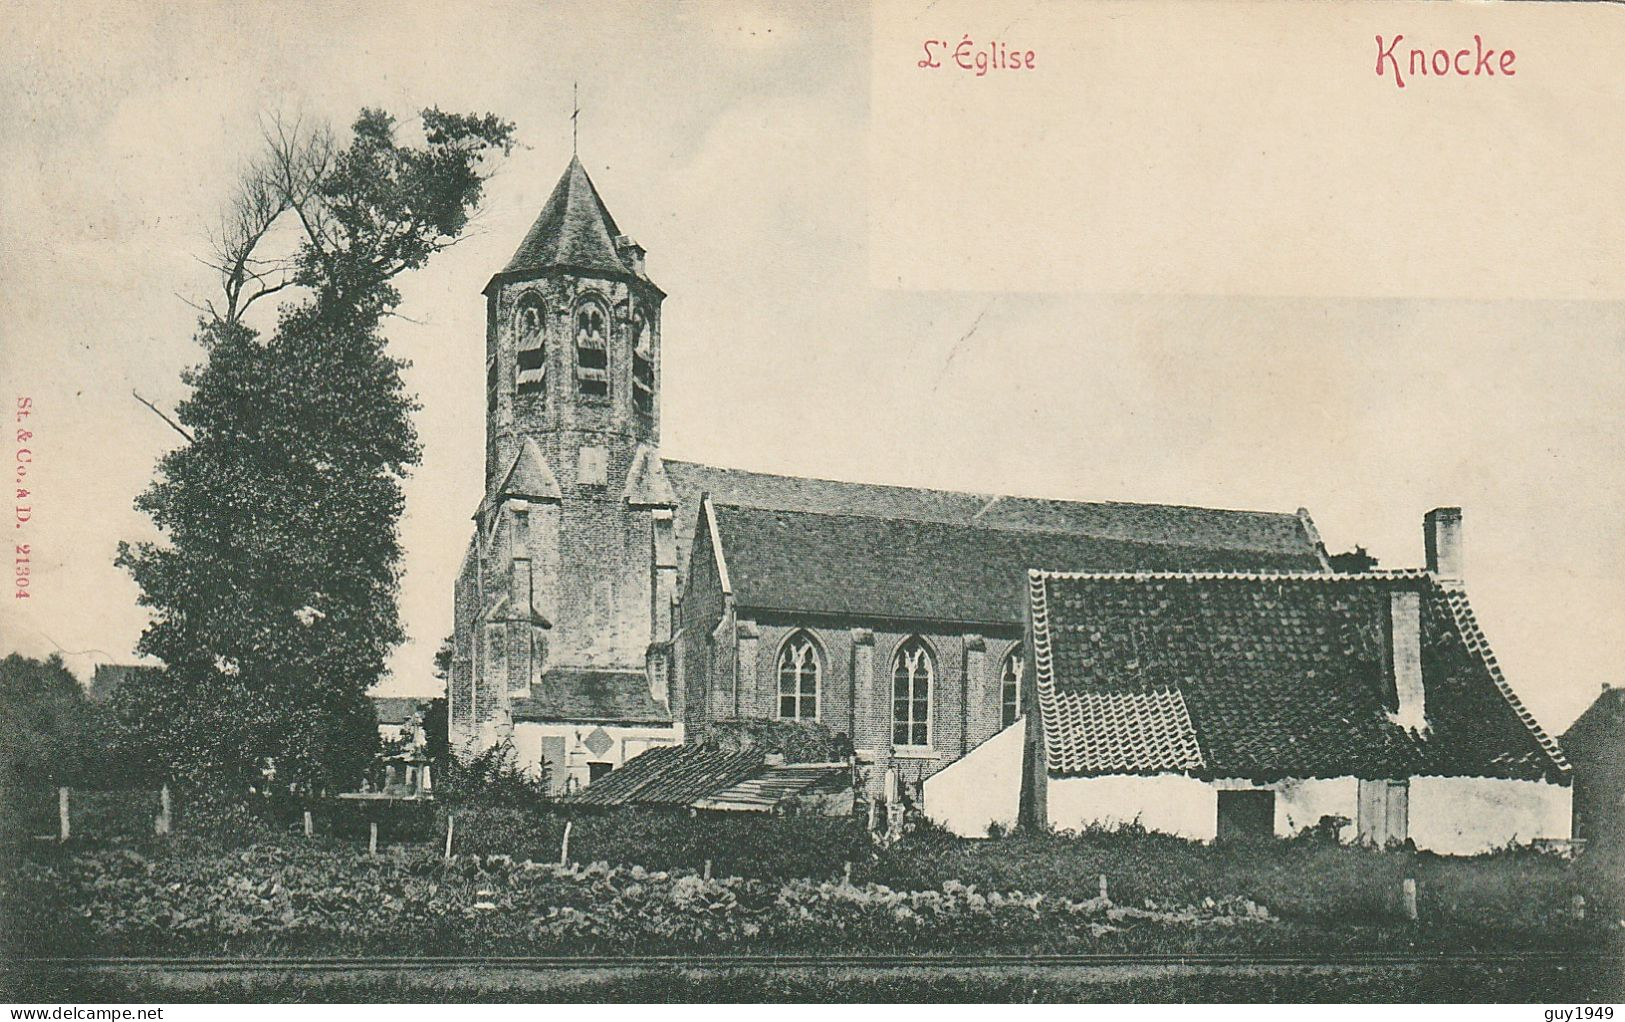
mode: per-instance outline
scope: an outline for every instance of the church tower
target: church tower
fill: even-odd
[[[453,741],[484,746],[501,739],[522,707],[533,718],[603,700],[588,694],[645,686],[646,702],[668,707],[666,672],[676,569],[672,519],[676,501],[659,459],[661,291],[644,272],[644,249],[622,234],[579,160],[574,156],[511,260],[486,286],[485,493],[474,516],[476,528],[457,587],[457,626],[449,697]]]

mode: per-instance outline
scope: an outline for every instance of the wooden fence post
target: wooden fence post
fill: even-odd
[[[155,833],[161,836],[166,836],[171,833],[172,817],[172,803],[169,785],[163,784],[160,790],[160,811],[155,824]]]
[[[312,811],[306,808],[303,813],[303,830],[304,836],[308,839],[312,838],[314,834],[314,827]]]
[[[1404,878],[1402,885],[1402,900],[1404,914],[1408,920],[1414,921],[1418,919],[1417,896],[1417,884],[1415,878]]]
[[[560,865],[566,867],[569,863],[569,842],[573,821],[567,820],[564,830],[561,844]]]
[[[70,799],[69,788],[61,785],[58,789],[59,833],[59,841],[66,842],[71,836],[70,812]]]
[[[369,822],[369,855],[375,856],[377,852],[378,826],[376,821]]]
[[[452,856],[455,821],[455,815],[448,813],[444,857],[449,860]]]

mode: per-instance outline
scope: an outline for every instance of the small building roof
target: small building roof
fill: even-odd
[[[712,501],[711,509],[731,591],[739,607],[758,611],[831,615],[890,620],[907,619],[1014,626],[1025,622],[1026,569],[1033,567],[1107,570],[1182,569],[1200,570],[1259,569],[1318,571],[1321,563],[1308,546],[1240,549],[1075,532],[990,528],[975,524],[740,507]]]
[[[1576,763],[1583,764],[1600,761],[1625,762],[1625,688],[1604,686],[1602,693],[1571,725],[1559,741],[1565,751]]]
[[[379,724],[384,725],[404,725],[421,712],[428,700],[421,697],[371,696]]]
[[[513,721],[557,721],[591,723],[668,723],[672,720],[669,706],[654,699],[646,674],[639,671],[620,671],[560,666],[547,669],[532,687],[530,696],[512,700],[510,707]]]
[[[764,765],[764,753],[755,747],[732,750],[689,744],[651,748],[564,800],[568,803],[582,805],[636,805],[681,808],[750,777]]]
[[[1037,699],[1048,771],[1053,776],[1179,772],[1213,778],[1476,776],[1568,782],[1568,762],[1507,685],[1461,589],[1417,571],[1363,574],[1151,573],[1123,574],[1032,571],[1029,584]],[[1392,717],[1389,658],[1390,594],[1398,589],[1419,593],[1426,731],[1412,732]]]
[[[737,811],[769,812],[794,796],[851,787],[851,767],[844,763],[794,764],[768,764],[765,749],[754,745],[732,750],[709,745],[685,744],[648,750],[564,800],[575,805],[616,806],[623,805]]]

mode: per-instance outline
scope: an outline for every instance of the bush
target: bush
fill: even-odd
[[[546,764],[534,772],[520,767],[511,740],[487,748],[464,761],[448,755],[435,772],[435,797],[437,801],[463,806],[536,808],[548,803]]]

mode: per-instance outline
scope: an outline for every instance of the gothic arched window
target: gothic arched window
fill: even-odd
[[[1015,722],[1021,716],[1021,691],[1025,662],[1023,648],[1019,645],[1010,651],[1004,660],[1001,675],[1002,699],[1002,726],[1007,727]]]
[[[797,633],[784,643],[778,660],[779,698],[778,716],[783,719],[814,721],[818,718],[821,665],[817,648],[806,633]]]
[[[647,415],[652,413],[654,384],[652,327],[646,314],[639,310],[634,320],[633,376],[633,402],[638,412]]]
[[[915,637],[898,648],[893,667],[893,745],[927,747],[930,743],[931,702],[935,676],[934,658],[923,640]]]
[[[579,394],[591,397],[607,397],[609,393],[608,318],[601,306],[594,303],[585,303],[576,310],[575,321],[576,376]]]
[[[546,360],[545,328],[542,307],[535,295],[527,295],[520,300],[515,319],[516,345],[516,387],[520,394],[542,392],[545,382]]]

